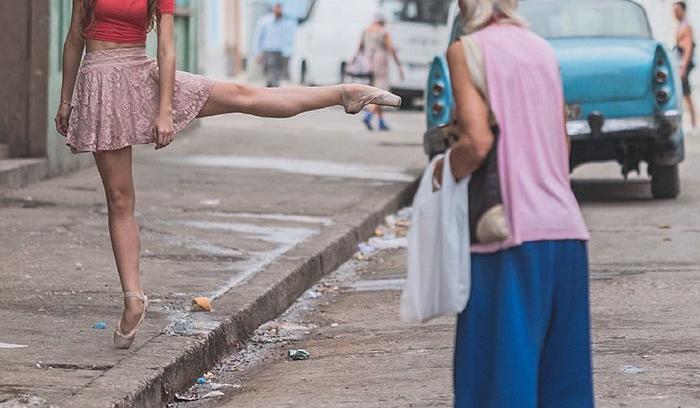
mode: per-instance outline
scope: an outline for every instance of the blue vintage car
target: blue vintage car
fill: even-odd
[[[680,83],[675,67],[677,62],[674,54],[653,38],[645,9],[631,0],[520,0],[520,12],[528,21],[531,29],[548,40],[555,50],[560,63],[568,113],[567,129],[572,143],[571,169],[586,162],[616,161],[621,165],[623,177],[632,171],[639,171],[640,162],[647,162],[651,180],[653,198],[676,198],[680,192],[679,165],[684,159],[684,136],[682,128]],[[428,84],[426,106],[428,132],[425,136],[424,146],[427,154],[431,157],[447,148],[452,141],[444,129],[451,119],[453,103],[449,75],[444,57],[437,57],[432,66]],[[458,17],[456,18],[451,42],[462,32]]]

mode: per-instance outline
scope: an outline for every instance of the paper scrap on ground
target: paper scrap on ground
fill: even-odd
[[[22,345],[16,344],[4,343],[0,342],[0,349],[11,349],[26,348],[29,346],[27,345]]]
[[[211,312],[212,310],[211,302],[209,298],[207,297],[198,297],[193,299],[192,304],[192,309],[195,311],[204,311]]]

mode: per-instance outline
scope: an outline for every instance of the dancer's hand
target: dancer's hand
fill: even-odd
[[[164,148],[168,146],[174,139],[174,126],[172,114],[168,113],[161,113],[156,120],[154,129],[155,133],[156,141],[156,150]]]
[[[58,109],[57,114],[55,118],[55,123],[56,129],[62,136],[66,137],[68,132],[69,126],[69,121],[72,108],[69,104],[65,103],[61,103]]]

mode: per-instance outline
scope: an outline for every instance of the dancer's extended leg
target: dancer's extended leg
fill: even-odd
[[[402,101],[399,97],[369,86],[357,84],[352,84],[339,86],[311,87],[261,88],[247,85],[225,82],[216,82],[211,96],[198,116],[203,117],[229,113],[244,113],[262,117],[281,118],[288,118],[304,112],[335,106],[344,106],[349,113],[357,113],[367,104],[372,103],[390,106],[399,106]]]

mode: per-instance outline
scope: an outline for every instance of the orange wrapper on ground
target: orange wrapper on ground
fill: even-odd
[[[210,300],[208,297],[198,297],[193,299],[192,303],[192,307],[194,311],[204,311],[211,312],[212,308]]]

